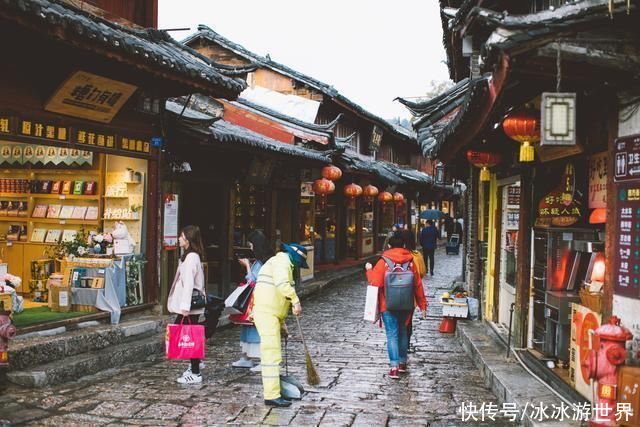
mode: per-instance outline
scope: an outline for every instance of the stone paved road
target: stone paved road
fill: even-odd
[[[478,372],[455,338],[438,333],[440,308],[433,301],[460,273],[461,261],[459,256],[449,256],[439,253],[436,260],[436,277],[427,279],[427,292],[430,300],[429,317],[426,321],[415,319],[414,343],[416,351],[409,356],[409,372],[399,380],[387,379],[388,363],[383,329],[361,320],[364,295],[364,275],[344,281],[322,291],[303,302],[302,324],[322,382],[317,388],[310,387],[303,400],[286,409],[270,409],[262,404],[260,374],[231,368],[229,363],[237,358],[239,330],[235,328],[225,330],[216,335],[207,353],[204,384],[197,386],[178,386],[174,380],[186,364],[158,359],[104,373],[80,382],[36,391],[13,388],[4,391],[0,397],[0,406],[9,405],[24,414],[30,425],[197,425],[248,424],[305,426],[310,425],[396,426],[400,425],[463,426],[480,424],[460,421],[459,408],[462,402],[496,402],[495,398],[484,385]],[[292,337],[289,343],[289,371],[304,381],[304,357],[294,322],[288,322]],[[491,422],[485,425],[508,425]]]

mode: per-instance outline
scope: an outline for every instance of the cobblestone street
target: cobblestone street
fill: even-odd
[[[384,330],[361,319],[365,291],[363,275],[336,284],[303,301],[302,323],[312,356],[318,367],[322,383],[317,387],[308,387],[307,396],[287,409],[272,409],[263,405],[260,374],[230,367],[230,363],[239,357],[239,328],[230,328],[217,333],[207,351],[204,384],[197,386],[177,386],[175,379],[187,364],[167,361],[160,355],[154,360],[109,371],[83,381],[39,390],[12,388],[4,391],[0,397],[0,423],[11,412],[11,423],[27,422],[33,425],[104,425],[139,424],[149,425],[256,424],[289,425],[357,425],[361,426],[428,425],[435,426],[478,425],[461,421],[459,411],[462,402],[496,402],[495,398],[484,385],[478,371],[455,338],[438,332],[440,310],[433,299],[460,274],[461,256],[446,256],[442,250],[436,257],[436,275],[426,280],[429,303],[427,321],[414,319],[415,331],[412,340],[416,350],[409,357],[409,373],[396,380],[389,379]],[[289,372],[305,382],[304,355],[295,323],[289,319]],[[499,425],[493,421],[485,425]]]

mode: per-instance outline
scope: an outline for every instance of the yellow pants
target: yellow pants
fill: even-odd
[[[280,320],[275,315],[262,313],[254,313],[254,322],[260,336],[260,345],[262,376],[264,399],[269,400],[278,399],[281,395],[280,380],[280,365],[282,361],[281,343]]]

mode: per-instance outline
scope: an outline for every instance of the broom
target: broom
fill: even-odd
[[[310,355],[306,343],[299,320],[298,316],[294,316],[299,329],[300,334],[303,344],[305,352],[306,369],[307,377],[307,383],[312,386],[319,385],[320,379]]]

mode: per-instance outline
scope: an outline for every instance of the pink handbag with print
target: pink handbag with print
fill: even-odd
[[[184,317],[182,323],[176,324],[167,324],[165,340],[165,351],[167,359],[203,359],[205,351],[205,327],[202,325],[196,325],[189,323],[184,324]]]

